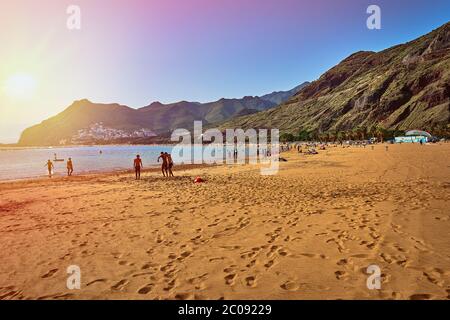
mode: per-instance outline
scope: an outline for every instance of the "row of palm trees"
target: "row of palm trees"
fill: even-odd
[[[383,142],[385,138],[389,136],[389,131],[384,128],[380,126],[376,126],[369,129],[361,127],[356,128],[352,130],[342,131],[331,131],[323,133],[318,133],[312,134],[311,138],[314,140],[318,140],[322,142],[332,142],[350,140],[367,140],[370,138],[377,138],[378,141]]]
[[[302,131],[296,136],[287,134],[281,137],[280,136],[281,140],[291,141],[298,140],[311,140],[325,142],[332,142],[350,140],[366,140],[370,138],[376,138],[380,141],[383,141],[388,135],[388,131],[381,126],[377,126],[370,129],[359,127],[352,130],[342,131],[313,132]]]
[[[449,139],[450,137],[450,124],[446,125],[444,125],[436,126],[430,129],[429,133],[436,137],[445,138]]]
[[[351,140],[367,140],[371,138],[376,138],[378,142],[383,142],[388,139],[398,136],[402,136],[406,132],[399,130],[388,130],[380,125],[369,127],[358,127],[352,130],[331,131],[323,132],[310,132],[303,130],[299,132],[297,136],[286,133],[280,136],[280,140],[285,142],[288,141],[306,141],[304,140],[327,142],[333,142]],[[446,125],[434,126],[428,130],[432,135],[441,138],[450,138],[450,125]]]

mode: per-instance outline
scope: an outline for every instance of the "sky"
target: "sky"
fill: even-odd
[[[115,102],[137,108],[157,101],[168,103],[184,100],[206,102],[223,98],[238,98],[248,95],[260,95],[279,90],[288,90],[305,81],[312,81],[355,51],[366,50],[379,51],[394,45],[406,42],[429,32],[450,20],[450,1],[444,0],[242,0],[1,0],[0,5],[0,143],[16,142],[22,130],[62,111],[74,101],[86,98],[94,102],[107,103]],[[374,4],[381,8],[381,30],[371,30],[366,27],[367,7]],[[67,7],[77,5],[81,11],[80,29],[71,30],[67,26]]]

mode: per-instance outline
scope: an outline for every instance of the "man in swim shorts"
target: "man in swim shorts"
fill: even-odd
[[[141,161],[140,155],[136,155],[136,158],[134,160],[135,178],[136,180],[140,180],[140,176],[141,168],[143,168],[142,159]]]
[[[167,158],[164,152],[161,152],[159,157],[158,158],[158,163],[161,158],[163,162],[162,161],[161,169],[163,176],[166,176],[167,170],[168,165]]]
[[[52,161],[49,159],[46,164],[45,166],[47,166],[49,178],[53,177],[52,176],[52,171],[54,168]]]
[[[73,163],[71,158],[68,158],[67,165],[67,170],[68,176],[71,176],[73,172]]]
[[[170,154],[166,152],[165,151],[165,155],[167,160],[167,166],[166,173],[168,177],[169,175],[173,177],[174,176],[172,170],[173,165],[173,161]]]

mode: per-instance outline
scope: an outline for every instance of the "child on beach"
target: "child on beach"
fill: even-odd
[[[47,166],[49,178],[53,177],[52,176],[52,171],[54,168],[52,161],[49,159],[46,164],[45,166]]]
[[[136,158],[134,160],[135,178],[136,180],[140,180],[140,173],[142,167],[143,169],[142,159],[141,161],[140,155],[136,155]]]

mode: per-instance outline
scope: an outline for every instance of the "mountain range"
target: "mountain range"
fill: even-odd
[[[152,132],[158,136],[168,137],[173,130],[179,128],[192,129],[195,120],[202,120],[205,126],[220,123],[231,118],[254,113],[269,109],[290,98],[309,83],[305,82],[288,91],[273,92],[260,97],[256,96],[247,96],[240,99],[227,99],[223,98],[214,102],[205,103],[182,101],[176,103],[166,104],[154,102],[147,106],[137,109],[115,103],[111,104],[94,103],[86,99],[76,101],[61,113],[23,131],[17,144],[29,146],[56,145],[63,143],[75,143],[73,139],[81,130],[87,130],[94,125],[101,123],[102,127],[122,133],[130,133],[137,130],[145,129]],[[135,139],[125,139],[120,142],[136,142]]]
[[[274,92],[270,94],[257,97],[250,96],[239,99],[221,99],[215,102],[203,103],[183,101],[171,104],[154,103],[139,109],[134,109],[118,104],[98,104],[85,100],[76,101],[64,111],[53,117],[25,130],[19,140],[19,145],[53,145],[68,141],[73,141],[73,136],[95,124],[100,123],[109,130],[119,130],[121,135],[125,132],[144,129],[162,137],[168,137],[171,131],[177,128],[191,129],[195,120],[203,120],[205,127],[216,126],[220,128],[278,128],[283,133],[294,135],[304,132],[315,134],[345,132],[356,130],[368,132],[375,129],[396,130],[450,128],[450,22],[437,29],[408,43],[398,45],[379,52],[363,51],[354,53],[323,74],[312,83],[304,83],[288,91]]]
[[[222,124],[221,128],[279,128],[281,132],[295,135],[301,132],[325,133],[354,130],[359,128],[368,132],[378,127],[388,130],[396,130],[448,128],[450,121],[450,22],[413,41],[378,52],[363,51],[354,53],[277,107],[261,112],[231,119]]]

